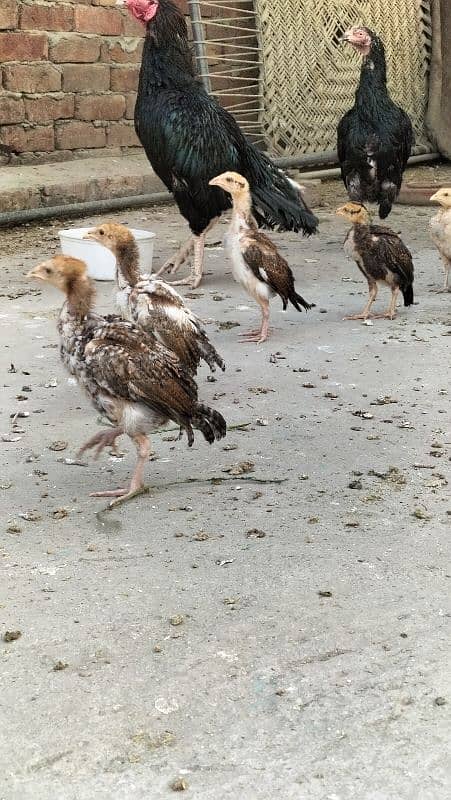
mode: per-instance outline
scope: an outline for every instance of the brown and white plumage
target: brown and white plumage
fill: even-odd
[[[430,227],[431,237],[439,252],[443,263],[444,271],[444,283],[443,288],[435,290],[439,292],[451,292],[451,287],[449,283],[449,279],[451,268],[451,188],[442,188],[433,195],[429,200],[439,203],[441,207],[437,214],[430,221]]]
[[[249,341],[263,342],[268,338],[269,328],[269,300],[277,294],[281,299],[285,311],[289,301],[299,311],[311,309],[313,305],[306,302],[295,290],[293,273],[285,259],[281,256],[273,242],[258,229],[251,210],[251,194],[247,180],[237,173],[227,172],[209,181],[211,185],[220,187],[231,195],[233,204],[232,220],[225,241],[226,247],[231,257],[233,276],[257,302],[260,306],[262,314],[262,323],[259,331],[252,331],[245,335]]]
[[[361,313],[347,316],[346,319],[366,319],[370,316],[385,317],[392,319],[396,316],[396,303],[398,292],[402,292],[405,306],[412,305],[414,298],[413,291],[414,269],[411,253],[396,233],[388,227],[370,224],[370,218],[367,209],[359,203],[349,202],[337,210],[337,214],[353,224],[344,241],[344,249],[347,255],[354,259],[361,271],[368,281],[369,297],[367,304]],[[390,287],[392,295],[388,310],[382,315],[370,315],[370,309],[377,296],[379,283],[384,283]]]
[[[198,402],[196,384],[191,374],[177,356],[132,323],[112,315],[105,317],[95,313],[93,309],[95,292],[92,283],[87,276],[84,262],[64,256],[56,256],[33,269],[28,276],[53,284],[66,294],[66,301],[62,307],[58,323],[61,357],[66,367],[87,393],[95,408],[109,419],[114,426],[111,430],[97,434],[84,445],[81,452],[96,446],[97,456],[106,445],[113,445],[117,437],[125,433],[134,441],[138,452],[138,461],[129,489],[114,490],[110,492],[97,492],[92,496],[116,496],[126,499],[142,491],[144,466],[150,452],[149,433],[172,419],[187,433],[189,447],[194,442],[193,428],[198,428],[209,443],[224,436],[226,432],[226,423],[220,414]]]
[[[124,226],[116,223],[105,223],[87,233],[86,238],[97,241],[110,250],[116,256],[116,280],[118,288],[117,300],[123,316],[133,321],[146,332],[154,335],[168,348],[178,355],[183,364],[195,374],[202,358],[214,373],[217,364],[223,371],[226,365],[208,338],[200,320],[187,305],[179,293],[167,283],[152,276],[140,273],[138,247],[131,231]]]

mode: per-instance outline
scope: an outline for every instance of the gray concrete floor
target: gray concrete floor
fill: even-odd
[[[277,299],[272,304],[273,339],[261,346],[240,344],[236,335],[258,319],[252,303],[233,282],[222,248],[207,250],[207,275],[192,303],[227,362],[227,372],[208,383],[206,369],[199,375],[200,396],[223,413],[231,428],[226,440],[210,448],[198,438],[191,451],[168,430],[153,438],[157,458],[147,466],[151,495],[104,514],[105,501],[87,498],[91,489],[121,484],[133,466],[133,451],[125,440],[123,460],[105,456],[84,466],[68,465],[80,443],[97,429],[96,414],[59,365],[55,324],[60,298],[55,291],[25,282],[23,273],[56,249],[59,223],[2,232],[0,285],[2,412],[0,633],[22,631],[17,641],[1,642],[0,800],[156,800],[172,796],[171,781],[183,777],[188,784],[185,796],[202,800],[444,800],[450,796],[449,726],[450,444],[449,384],[451,297],[430,291],[442,282],[442,270],[426,230],[430,209],[398,207],[389,219],[415,254],[417,303],[392,322],[376,319],[371,327],[341,319],[364,306],[367,288],[341,248],[345,227],[331,212],[343,193],[335,183],[321,216],[321,235],[308,241],[293,235],[275,236],[295,271],[298,291],[318,307],[308,314],[282,313]],[[157,266],[187,231],[173,208],[115,214],[116,219],[157,232]],[[112,285],[97,285],[101,309],[111,308]],[[241,462],[253,462],[253,471],[238,475],[224,471]],[[29,413],[12,430],[10,416],[25,410]],[[378,306],[384,309],[390,297],[382,290]],[[220,241],[225,227],[219,226],[211,241]],[[67,442],[66,450],[52,450],[53,442]],[[222,330],[217,322],[240,323]]]

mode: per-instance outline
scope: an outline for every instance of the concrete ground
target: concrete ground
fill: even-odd
[[[364,306],[367,289],[356,268],[341,252],[345,226],[332,213],[343,192],[333,183],[321,212],[321,235],[307,241],[293,234],[275,237],[295,271],[298,291],[318,307],[307,314],[282,313],[278,299],[272,303],[273,338],[265,345],[239,344],[237,334],[256,323],[257,311],[233,280],[221,246],[223,224],[212,234],[205,281],[190,300],[228,364],[212,383],[204,369],[199,376],[200,396],[223,413],[231,427],[225,441],[210,447],[198,438],[191,451],[168,430],[153,438],[156,456],[146,469],[152,493],[109,513],[104,500],[88,498],[89,490],[118,485],[130,474],[135,456],[124,439],[125,456],[76,463],[76,449],[100,424],[86,399],[68,380],[59,361],[55,320],[60,302],[57,292],[25,281],[24,272],[57,249],[59,222],[2,232],[0,298],[2,401],[1,536],[0,635],[21,631],[20,638],[0,642],[0,800],[161,800],[186,785],[185,796],[201,800],[444,800],[451,795],[449,748],[450,422],[449,387],[451,296],[431,292],[442,280],[442,270],[426,229],[431,209],[397,206],[389,221],[412,249],[416,270],[416,305],[400,310],[396,321],[377,320],[370,326],[341,319]],[[156,267],[184,237],[187,229],[173,207],[114,214],[115,219],[157,232]],[[99,306],[112,308],[112,285],[98,284]],[[381,290],[378,308],[388,305],[388,292]]]

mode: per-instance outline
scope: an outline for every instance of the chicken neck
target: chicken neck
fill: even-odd
[[[66,293],[69,310],[72,314],[78,318],[86,317],[93,308],[95,299],[95,289],[93,284],[87,276],[80,277],[78,276],[73,278],[68,278],[66,286]]]
[[[140,278],[139,253],[137,244],[134,240],[126,243],[118,243],[115,248],[116,264],[116,280],[120,289],[136,285]]]

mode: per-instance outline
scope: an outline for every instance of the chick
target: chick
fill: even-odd
[[[443,263],[444,271],[444,283],[443,288],[434,290],[438,292],[447,292],[451,291],[449,283],[449,276],[451,268],[451,188],[442,188],[430,197],[430,201],[439,203],[442,207],[435,216],[430,220],[430,227],[431,237],[439,252]]]
[[[65,366],[88,395],[96,410],[109,419],[114,428],[94,435],[81,449],[80,453],[95,447],[97,456],[106,445],[114,445],[117,438],[125,432],[133,441],[138,453],[137,463],[129,487],[91,493],[95,497],[117,497],[110,505],[116,505],[145,491],[143,480],[144,467],[150,453],[149,433],[173,419],[187,434],[189,447],[194,442],[193,427],[199,429],[209,444],[226,434],[226,422],[220,414],[198,402],[196,384],[192,376],[175,355],[132,323],[113,316],[104,317],[94,312],[95,289],[92,282],[87,276],[85,262],[65,256],[57,256],[40,264],[29,272],[28,277],[48,283],[60,289],[67,297],[59,315],[60,355]]]
[[[182,362],[195,375],[202,359],[209,365],[213,373],[218,365],[224,371],[225,364],[208,337],[200,320],[187,305],[178,292],[169,284],[150,275],[140,273],[138,246],[132,233],[127,227],[116,223],[103,223],[86,234],[85,238],[96,241],[111,251],[116,258],[117,303],[124,317],[131,320],[148,333],[155,335],[166,347],[176,353]]]
[[[248,181],[243,176],[233,172],[226,172],[209,181],[210,185],[219,187],[231,195],[233,204],[232,219],[225,240],[225,244],[231,258],[233,276],[255,300],[260,306],[262,317],[261,328],[244,334],[248,341],[264,342],[269,336],[269,301],[277,294],[282,300],[284,310],[286,310],[289,300],[298,311],[311,309],[314,305],[307,302],[295,290],[293,274],[287,262],[282,258],[273,242],[259,230],[251,212],[252,200]]]
[[[345,319],[356,320],[360,319],[365,320],[369,317],[394,319],[396,315],[396,304],[398,292],[402,292],[405,306],[413,305],[414,298],[413,290],[414,270],[411,253],[398,235],[388,227],[370,224],[370,217],[366,207],[358,203],[350,202],[337,209],[336,214],[351,222],[352,226],[344,240],[344,249],[347,255],[354,259],[361,271],[368,281],[369,297],[367,304],[361,313],[346,316]],[[389,286],[392,294],[389,307],[384,314],[370,315],[370,309],[377,296],[379,282]]]

